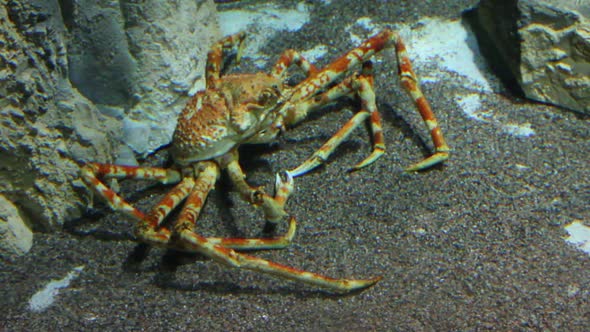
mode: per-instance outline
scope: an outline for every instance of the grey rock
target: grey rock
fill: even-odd
[[[0,75],[0,170],[1,192],[18,207],[20,215],[37,230],[53,229],[64,221],[79,216],[86,202],[76,192],[79,169],[77,161],[99,158],[109,161],[116,131],[121,127],[117,123],[101,115],[93,105],[73,88],[67,78],[67,59],[64,41],[66,37],[57,2],[39,1],[8,1],[0,9],[0,43],[4,46],[0,55],[1,68]]]
[[[0,195],[0,258],[7,260],[27,253],[32,246],[33,234],[20,216],[16,207],[2,195]]]
[[[577,111],[590,114],[590,2],[573,0],[482,0],[477,10],[479,21],[495,45],[504,62],[516,79],[527,98],[557,105]]]
[[[159,7],[168,17],[166,29],[170,34],[155,33],[133,38],[130,30],[147,28],[149,22],[158,20],[149,4],[144,6],[146,14],[136,7],[134,14],[119,15],[127,20],[117,22],[127,41],[126,49],[137,49],[127,61],[119,60],[103,64],[102,70],[105,77],[117,77],[113,73],[133,73],[122,81],[133,88],[125,87],[128,95],[142,94],[134,105],[162,105],[157,114],[155,106],[151,112],[142,113],[140,109],[113,103],[117,98],[115,93],[101,104],[96,104],[99,97],[106,98],[108,90],[101,85],[110,85],[121,92],[122,83],[97,79],[80,82],[73,79],[84,75],[72,72],[83,67],[78,60],[70,56],[70,48],[83,53],[83,48],[74,46],[76,41],[88,46],[94,38],[83,43],[75,32],[74,16],[87,9],[77,5],[81,2],[34,0],[21,1],[3,1],[0,7],[0,176],[0,192],[17,207],[19,215],[35,230],[45,231],[57,229],[66,221],[79,217],[91,203],[89,191],[79,179],[79,165],[86,161],[111,162],[119,156],[126,160],[134,159],[125,143],[124,129],[126,121],[140,122],[146,118],[150,119],[144,126],[150,129],[150,135],[143,137],[152,146],[166,143],[163,138],[152,134],[159,129],[153,122],[163,123],[167,126],[175,126],[175,109],[164,105],[181,105],[190,87],[189,81],[201,75],[195,64],[203,64],[204,57],[199,52],[207,48],[217,32],[215,17],[210,10],[215,7],[212,1],[192,1],[195,10],[206,8],[211,17],[204,18],[175,2],[167,2],[168,8]],[[185,37],[172,38],[175,33],[180,34],[190,16],[201,25],[210,25],[211,31],[200,28],[201,37],[191,34],[200,44],[194,48],[195,44],[185,45]],[[112,1],[97,2],[112,11],[132,5],[125,3],[112,5]],[[164,51],[150,66],[149,54],[156,54],[155,44]],[[99,34],[108,32],[95,25],[87,25],[86,30]],[[93,89],[91,83],[99,93],[85,95],[80,91]],[[104,51],[101,56],[105,61],[110,53]],[[184,17],[173,22],[171,18],[176,15]],[[114,54],[125,58],[119,48]],[[154,92],[154,99],[142,98]],[[93,53],[95,49],[89,48],[85,52]],[[108,43],[100,46],[111,49]],[[189,66],[188,62],[194,60],[195,65]],[[178,59],[169,59],[171,53]],[[170,82],[188,82],[175,85]]]
[[[123,129],[123,140],[137,153],[146,154],[169,142],[175,126],[177,116],[184,104],[184,98],[196,80],[202,78],[208,48],[219,36],[216,18],[216,8],[212,1],[190,1],[170,2],[154,0],[140,2],[127,0],[111,1],[84,0],[80,1],[67,0],[62,2],[68,13],[64,18],[71,38],[68,44],[69,73],[71,81],[84,95],[98,105],[120,109],[126,124]]]

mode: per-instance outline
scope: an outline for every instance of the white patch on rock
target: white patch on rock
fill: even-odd
[[[78,277],[81,272],[84,268],[84,266],[78,266],[73,269],[67,276],[62,279],[58,280],[53,280],[48,283],[44,288],[33,295],[29,301],[29,310],[36,312],[41,312],[48,308],[55,301],[55,297],[59,294],[60,290],[69,286],[70,282]]]
[[[326,45],[320,44],[313,48],[305,51],[301,52],[302,56],[309,61],[309,62],[314,63],[319,59],[326,55],[328,51],[328,49]]]
[[[267,56],[258,51],[277,33],[283,31],[296,31],[309,21],[310,17],[308,9],[304,2],[300,2],[295,9],[283,9],[274,4],[264,4],[248,10],[241,9],[237,10],[219,11],[219,18],[222,35],[230,35],[242,31],[253,31],[254,33],[248,35],[244,52],[244,57],[249,58],[254,60],[257,66],[262,67],[266,64]]]
[[[147,138],[151,136],[152,131],[148,122],[140,121],[126,117],[123,121],[123,135],[125,138],[125,143],[132,148],[137,151],[143,151],[147,145]]]
[[[565,225],[565,230],[570,234],[565,240],[590,255],[590,227],[586,226],[582,222],[578,220],[573,222],[566,226]]]
[[[372,19],[368,17],[361,17],[355,21],[355,23],[346,27],[345,30],[349,35],[351,40],[354,45],[358,45],[363,42],[366,38],[379,32],[383,28],[380,26],[378,26],[372,23]],[[358,27],[363,29],[369,33],[365,37],[357,34],[353,32],[353,28]]]
[[[460,21],[456,20],[429,19],[421,20],[418,27],[414,29],[405,26],[400,29],[400,33],[406,42],[411,59],[418,66],[435,66],[441,69],[456,73],[466,78],[472,85],[473,90],[478,90],[488,92],[492,91],[489,83],[480,69],[485,66],[474,36]],[[438,78],[447,80],[447,77],[436,72],[430,74]]]
[[[118,147],[117,154],[117,158],[116,158],[114,163],[118,165],[134,166],[138,166],[139,164],[137,160],[133,151],[128,145],[123,144]]]

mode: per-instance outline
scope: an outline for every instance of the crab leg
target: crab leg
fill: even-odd
[[[221,75],[224,55],[224,52],[230,52],[237,47],[236,60],[239,63],[242,53],[244,45],[245,33],[240,31],[239,33],[229,36],[213,45],[208,54],[206,69],[206,84],[207,88],[213,88],[217,85]]]
[[[319,71],[316,66],[312,64],[307,60],[298,52],[292,49],[285,50],[275,65],[272,75],[278,78],[282,78],[286,73],[287,69],[293,64],[294,64],[301,68],[305,72],[307,76],[311,76],[315,74]]]
[[[296,219],[290,216],[288,232],[284,235],[271,238],[229,238],[207,237],[207,240],[213,244],[222,246],[228,248],[239,250],[257,250],[280,249],[285,248],[290,245],[295,234],[296,230]]]
[[[363,74],[349,77],[342,82],[318,97],[301,104],[301,107],[295,108],[293,113],[287,120],[303,117],[299,113],[306,113],[342,96],[356,94],[360,97],[361,101],[362,110],[354,115],[347,123],[308,159],[289,173],[296,177],[306,173],[323,163],[348,136],[361,124],[368,118],[370,118],[373,146],[373,151],[369,156],[354,166],[353,169],[359,169],[368,165],[375,161],[384,153],[385,149],[380,116],[375,101],[372,76]],[[370,63],[366,63],[363,67],[370,67]]]
[[[238,253],[231,249],[216,245],[207,240],[206,238],[192,232],[185,230],[178,234],[184,245],[225,265],[237,268],[242,268],[274,275],[286,279],[306,283],[315,286],[323,287],[334,291],[343,292],[348,292],[363,289],[371,286],[381,279],[381,277],[369,279],[339,279],[323,276],[318,274],[297,269],[253,256]]]
[[[191,177],[186,177],[162,198],[152,209],[145,218],[142,218],[137,225],[136,232],[137,237],[143,242],[159,246],[168,246],[170,241],[170,230],[166,227],[161,226],[162,222],[170,213],[177,206],[188,196],[195,186],[195,180]]]
[[[89,163],[84,165],[81,170],[83,179],[88,183],[92,183],[91,179],[95,179],[102,176],[109,178],[125,178],[134,179],[155,180],[165,184],[178,183],[181,178],[180,172],[170,169],[151,167],[129,166],[95,163]]]
[[[411,62],[407,54],[406,47],[400,36],[394,33],[393,38],[395,44],[400,80],[402,85],[413,101],[419,112],[423,120],[430,132],[435,148],[435,153],[421,161],[409,166],[405,170],[408,172],[422,170],[430,167],[446,160],[449,158],[450,149],[445,140],[436,118],[427,100],[423,94],[419,86],[419,81],[412,68]]]
[[[157,180],[165,184],[177,182],[181,175],[177,171],[160,168],[155,168],[128,166],[120,166],[107,164],[89,163],[82,168],[82,179],[107,201],[114,210],[123,212],[138,221],[136,234],[142,242],[160,246],[169,246],[170,232],[166,227],[161,227],[161,223],[169,214],[175,208],[188,196],[195,186],[195,180],[191,177],[185,177],[171,190],[146,214],[134,207],[99,180],[100,177],[113,178],[127,178],[151,180]],[[288,246],[294,236],[296,229],[295,219],[291,218],[288,231],[285,235],[269,238],[258,239],[230,238],[207,238],[213,243],[222,245],[236,249],[247,250],[272,249],[279,249]]]
[[[112,209],[123,212],[141,221],[146,217],[143,213],[132,206],[111,189],[104,184],[99,178],[101,177],[110,178],[127,178],[136,179],[155,180],[164,184],[175,183],[179,182],[181,177],[180,173],[174,170],[151,167],[123,166],[95,163],[88,163],[81,168],[81,176],[84,182],[108,202]]]
[[[350,51],[336,60],[316,74],[306,79],[300,84],[292,95],[290,101],[283,108],[290,124],[295,124],[304,119],[307,114],[307,111],[293,111],[301,103],[310,105],[315,102],[311,100],[316,97],[317,93],[347,73],[355,67],[361,64],[365,65],[374,54],[386,48],[394,47],[396,52],[400,80],[403,87],[411,97],[430,133],[435,149],[435,153],[422,161],[408,167],[405,171],[414,171],[427,168],[448,159],[450,150],[445,141],[435,116],[427,101],[419,87],[417,78],[413,71],[405,46],[400,36],[389,29],[386,29],[367,40],[358,47]],[[310,106],[301,108],[310,110]]]
[[[249,255],[241,254],[229,248],[222,246],[207,238],[196,234],[193,230],[205,199],[209,191],[213,188],[219,173],[219,167],[213,163],[209,163],[200,174],[192,191],[187,200],[173,229],[174,237],[179,239],[183,250],[198,252],[209,257],[218,262],[233,267],[246,269],[266,273],[288,279],[343,292],[366,288],[374,284],[382,278],[379,277],[365,280],[337,279],[293,268]]]
[[[160,168],[128,166],[122,166],[106,164],[90,163],[84,166],[81,171],[82,179],[102,197],[108,202],[112,209],[123,212],[138,221],[136,232],[137,235],[143,242],[160,245],[165,245],[169,240],[170,231],[163,227],[159,228],[158,226],[165,217],[182,199],[184,199],[192,187],[193,182],[184,179],[179,183],[154,207],[150,213],[145,214],[130,204],[101,181],[99,177],[112,178],[125,178],[151,180],[156,180],[164,184],[175,183],[180,181],[181,175],[178,171]]]

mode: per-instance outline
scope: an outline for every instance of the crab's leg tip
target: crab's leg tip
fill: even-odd
[[[294,169],[288,171],[291,176],[293,177],[297,177],[305,174],[314,169],[322,164],[323,160],[320,158],[316,156],[314,156],[303,163]]]
[[[449,159],[449,151],[440,151],[421,161],[410,166],[405,169],[405,172],[415,172],[423,170],[443,162]]]
[[[284,237],[287,241],[291,241],[293,238],[296,232],[297,226],[296,218],[294,216],[290,216],[289,221],[289,227],[287,232],[284,236]]]
[[[352,167],[349,171],[355,171],[365,167],[368,166],[373,163],[383,155],[385,151],[381,149],[376,149],[366,158]]]
[[[383,276],[377,276],[377,277],[370,279],[371,286],[372,285],[373,285],[382,280],[383,278]]]
[[[293,177],[297,177],[304,174],[305,172],[299,169],[301,168],[299,167],[296,168],[289,171],[287,172]]]
[[[369,279],[357,280],[349,280],[347,283],[347,287],[346,291],[358,291],[363,290],[370,287],[374,285],[378,282],[384,277],[380,276],[379,276],[374,278]]]
[[[382,276],[378,276],[373,278],[372,278],[365,281],[366,288],[374,285],[378,282],[384,278]]]

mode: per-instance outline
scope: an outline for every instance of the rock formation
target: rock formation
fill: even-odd
[[[539,101],[549,103],[585,113],[590,114],[590,1],[569,0],[482,0],[477,9],[477,18],[502,59],[503,63],[510,71],[527,97]]]

